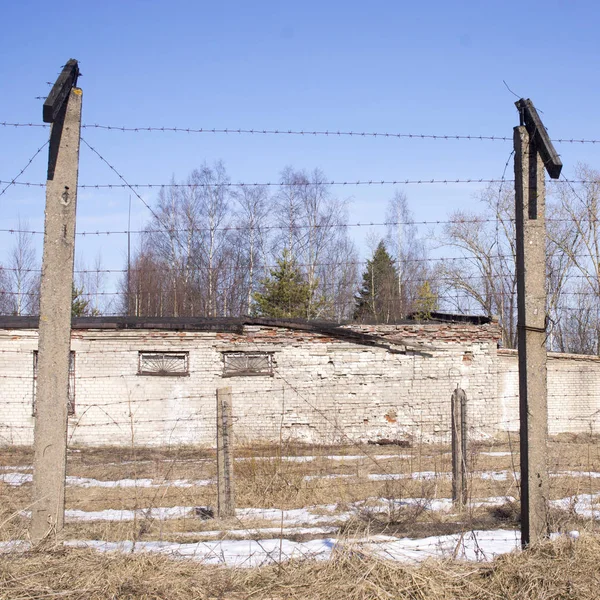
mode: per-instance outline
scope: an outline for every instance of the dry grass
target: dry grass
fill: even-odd
[[[416,537],[457,533],[474,529],[519,528],[519,506],[516,501],[499,506],[447,512],[427,510],[429,500],[450,497],[451,456],[447,445],[420,445],[410,448],[347,445],[334,447],[297,444],[236,446],[235,475],[237,506],[289,509],[336,504],[340,513],[359,501],[365,503],[352,520],[338,522],[345,549],[335,551],[330,561],[295,561],[258,569],[214,567],[153,554],[110,554],[77,549],[4,554],[0,561],[0,599],[168,599],[308,599],[355,600],[400,598],[449,600],[504,599],[589,599],[598,597],[600,582],[600,540],[593,535],[597,523],[583,520],[572,511],[551,510],[549,518],[553,531],[585,531],[580,540],[560,539],[525,552],[505,555],[489,565],[431,560],[417,567],[365,557],[359,547],[352,548],[351,539],[373,534]],[[159,487],[67,487],[67,507],[84,510],[123,509],[180,506],[215,506],[215,484],[184,488],[167,485],[175,479],[206,480],[216,477],[214,450],[184,446],[175,448],[72,448],[69,453],[68,475],[109,481],[146,478],[165,483]],[[62,539],[131,540],[165,540],[188,543],[203,540],[204,531],[220,529],[223,539],[235,537],[231,530],[245,529],[247,540],[279,536],[254,530],[275,525],[272,521],[253,518],[203,521],[197,517],[162,520],[141,517],[135,521],[111,522],[68,522],[62,534]],[[518,453],[508,456],[487,453],[518,451],[518,436],[470,445],[470,497],[518,496]],[[549,443],[549,467],[554,471],[600,471],[599,439],[588,436],[560,436]],[[28,519],[18,514],[30,504],[31,485],[11,487],[0,482],[0,540],[27,539]],[[564,475],[550,480],[552,499],[600,491],[600,478]],[[31,466],[31,448],[8,447],[0,452],[0,466]],[[371,480],[369,474],[407,474],[420,471],[436,474],[431,479]],[[391,499],[388,512],[374,509],[374,498]],[[481,479],[481,472],[507,472],[505,480]],[[413,506],[401,506],[393,501],[405,498],[423,498]],[[327,456],[360,456],[362,460],[333,460]],[[317,457],[305,463],[284,458],[304,456]]]
[[[526,552],[505,555],[488,564],[478,564],[431,560],[417,567],[363,557],[351,550],[336,553],[328,562],[304,561],[257,569],[235,569],[204,566],[193,561],[174,560],[156,555],[103,554],[87,550],[72,550],[7,556],[0,563],[0,597],[8,599],[48,599],[53,598],[98,600],[102,599],[161,600],[223,599],[286,600],[381,600],[385,599],[488,600],[494,599],[545,600],[555,599],[590,600],[597,598],[600,585],[600,541],[591,535],[575,541],[567,539],[542,544]]]
[[[342,508],[372,498],[422,498],[429,500],[451,496],[451,456],[447,445],[417,445],[411,448],[346,445],[333,447],[286,443],[281,446],[273,444],[246,445],[236,448],[235,477],[237,506],[288,509],[327,504],[337,504]],[[167,448],[72,448],[69,453],[68,475],[108,481],[145,478],[164,484],[159,487],[67,487],[67,508],[88,511],[183,506],[216,506],[216,484],[178,488],[167,483],[173,480],[214,480],[216,476],[214,451],[206,448],[177,447]],[[509,440],[494,440],[484,443],[471,444],[469,457],[470,479],[470,497],[474,499],[492,496],[519,496],[518,482],[513,475],[518,468],[518,454],[510,456],[488,453],[505,453],[518,448],[518,435]],[[220,528],[221,524],[206,524],[198,518],[177,519],[162,521],[142,518],[135,522],[96,522],[68,523],[64,536],[113,541],[128,539],[177,539],[178,534]],[[394,524],[394,533],[413,536],[515,525],[514,519],[494,519],[480,510],[460,514],[421,510],[417,518],[404,519],[405,525]],[[597,439],[589,436],[560,436],[549,444],[549,460],[554,471],[600,471],[600,460]],[[31,485],[10,486],[0,483],[0,523],[9,520],[0,530],[0,540],[13,539],[26,529],[27,520],[17,514],[30,504]],[[562,498],[579,494],[600,492],[600,478],[563,476],[550,479],[551,499]],[[31,449],[8,446],[0,455],[1,465],[22,466],[31,465]],[[368,474],[409,474],[415,472],[431,472],[432,479],[408,479],[381,481],[369,479]],[[554,523],[558,531],[578,524],[575,515],[556,512]],[[481,472],[504,472],[505,480],[481,479]],[[390,523],[371,522],[372,527],[390,532]],[[332,460],[331,456],[358,456],[362,454],[361,460]],[[316,457],[308,462],[296,462],[285,457]],[[247,524],[245,520],[233,525],[239,529]]]

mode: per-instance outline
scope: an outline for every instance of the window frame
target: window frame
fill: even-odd
[[[138,368],[137,375],[140,376],[167,377],[184,377],[190,375],[189,368],[189,351],[171,351],[149,350],[140,350],[138,353]],[[159,355],[163,357],[183,357],[184,370],[180,371],[173,371],[161,370],[153,371],[143,370],[143,366],[144,355]]]
[[[222,351],[223,370],[222,377],[226,378],[233,377],[274,377],[274,353],[265,351]],[[267,358],[268,364],[267,368],[259,371],[247,369],[246,370],[236,369],[228,370],[227,358],[232,358],[243,357],[248,357],[246,358],[256,357]]]

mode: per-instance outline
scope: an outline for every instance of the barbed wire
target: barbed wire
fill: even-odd
[[[258,232],[277,230],[308,230],[329,229],[333,230],[350,228],[373,227],[416,226],[460,225],[469,224],[484,225],[482,224],[515,223],[515,218],[461,217],[451,219],[419,220],[370,222],[311,224],[269,224],[252,226],[246,225],[229,225],[213,227],[175,227],[113,230],[93,230],[77,231],[76,235],[82,236],[103,235],[149,235],[159,233],[173,234],[178,233],[199,233],[209,231],[225,231]],[[12,228],[0,228],[0,233],[20,234],[43,235],[44,231],[14,227]],[[576,223],[577,219],[564,217],[547,217],[546,222]],[[600,223],[600,216],[592,218],[588,217],[581,220],[586,223]]]
[[[0,181],[0,185],[6,184],[4,188],[0,192],[1,197],[11,186],[19,184],[21,183],[16,181],[27,169],[42,150],[49,144],[49,140],[36,150],[36,151],[31,157],[25,165],[16,176],[12,179],[8,181]]]
[[[171,270],[163,266],[146,266],[138,267],[134,266],[129,268],[125,267],[115,268],[95,268],[73,269],[75,274],[97,275],[104,274],[146,274],[155,273],[170,274]],[[445,281],[454,283],[461,281],[475,281],[479,280],[488,281],[491,276],[486,274],[464,274],[456,275],[439,273],[428,276],[420,277],[411,277],[405,281],[412,283],[417,282]],[[211,267],[207,265],[189,265],[175,269],[175,275],[183,271],[190,273],[205,271],[236,272],[247,268],[243,265]],[[296,263],[296,266],[303,268],[314,267],[333,267],[366,266],[370,260],[358,261],[322,262],[310,263]],[[0,266],[1,271],[16,273],[41,273],[41,268],[5,267]],[[425,260],[446,262],[471,259],[474,257],[437,257],[426,259],[413,259],[419,262]],[[570,292],[561,292],[561,294],[572,295],[581,295],[600,296],[597,291]],[[268,269],[276,269],[278,264],[255,264],[255,270]],[[567,280],[577,279],[590,280],[589,276],[581,274],[571,274],[567,276]],[[499,255],[494,258],[513,259],[512,255]],[[21,293],[23,292],[4,292],[0,289],[0,293]],[[94,296],[95,292],[86,292]],[[510,277],[517,277],[513,272]]]
[[[199,183],[194,184],[182,183],[160,183],[90,184],[79,184],[77,189],[132,189],[150,189],[173,188],[217,188],[288,187],[307,188],[313,186],[339,186],[343,187],[362,186],[430,185],[479,184],[514,183],[514,179],[478,178],[448,178],[444,179],[428,178],[414,179],[380,180],[373,179],[369,180],[350,180],[344,181],[326,180],[303,183],[267,182],[225,182],[209,184]],[[564,184],[599,184],[600,180],[591,179],[548,179],[545,184],[559,185]],[[28,187],[45,187],[46,183],[34,182],[21,182],[9,180],[0,180],[0,184],[10,183],[12,185]]]
[[[120,189],[152,189],[175,188],[188,189],[197,188],[204,189],[225,188],[229,189],[238,188],[261,188],[290,187],[303,188],[329,186],[351,187],[356,186],[438,185],[471,184],[493,184],[514,183],[514,179],[478,178],[447,178],[443,179],[429,178],[419,178],[421,179],[365,180],[349,180],[343,181],[327,180],[302,183],[302,182],[289,183],[281,182],[223,182],[210,184],[200,183],[193,184],[185,183],[162,183],[88,184],[79,184],[76,188],[85,190]],[[552,179],[546,180],[546,184],[555,185],[565,184],[572,185],[600,184],[600,180],[592,179],[563,179]],[[45,188],[46,183],[36,182],[22,182],[11,180],[0,180],[0,184],[8,184],[17,186]]]
[[[269,224],[253,226],[243,225],[230,225],[214,227],[171,227],[158,229],[151,227],[139,230],[80,231],[75,233],[82,236],[91,235],[132,234],[137,235],[159,233],[198,233],[206,231],[248,231],[256,232],[276,230],[287,230],[340,229],[358,227],[388,227],[402,225],[410,226],[460,224],[478,224],[495,223],[498,219],[473,217],[447,220],[423,220],[371,222],[312,224],[303,224],[283,225]],[[0,228],[0,232],[7,233],[21,233],[39,235],[43,235],[44,231],[38,230],[11,228]],[[505,219],[509,222],[514,222],[514,219]],[[571,219],[559,219],[563,221],[571,221]]]
[[[434,140],[447,141],[457,140],[476,141],[498,141],[505,142],[513,140],[512,136],[469,134],[434,134],[391,132],[357,131],[334,129],[319,130],[282,128],[278,129],[268,128],[219,128],[209,127],[205,128],[181,127],[149,126],[136,127],[86,123],[81,125],[82,129],[91,129],[121,132],[139,133],[148,132],[171,133],[204,134],[270,135],[283,135],[317,137],[386,138]],[[581,138],[554,138],[550,141],[557,143],[588,144],[598,144],[600,140]],[[48,128],[49,125],[41,123],[23,123],[2,121],[0,126],[16,128]]]

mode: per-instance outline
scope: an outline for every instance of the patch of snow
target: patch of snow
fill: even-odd
[[[11,472],[9,473],[5,473],[0,475],[0,481],[12,486],[19,486],[32,482],[33,478],[32,474],[23,473],[17,472]]]
[[[360,549],[364,552],[380,558],[404,562],[420,562],[428,558],[454,558],[472,561],[491,561],[495,556],[520,549],[520,532],[515,530],[492,530],[488,531],[476,530],[460,534],[414,539],[403,538],[392,542],[364,544]]]
[[[255,567],[301,558],[328,560],[336,550],[353,550],[382,559],[408,563],[418,563],[429,558],[454,559],[473,561],[489,561],[501,554],[520,550],[520,532],[516,530],[500,530],[476,530],[458,534],[414,539],[383,535],[375,535],[363,538],[337,540],[331,537],[303,542],[295,542],[285,539],[275,538],[256,540],[225,540],[190,543],[176,543],[164,541],[118,542],[107,542],[96,540],[71,540],[64,543],[69,547],[89,548],[104,552],[143,553],[152,552],[164,554],[177,558],[187,558],[209,564],[243,567]],[[24,551],[31,549],[29,542],[21,540],[0,543],[0,553]],[[573,531],[566,534],[573,539],[579,538],[579,532]],[[553,534],[551,538],[556,539],[559,534]],[[212,532],[198,532],[204,535]]]
[[[446,479],[451,477],[450,473],[444,473],[432,471],[423,471],[419,472],[415,472],[406,474],[395,474],[391,473],[377,474],[369,474],[368,479],[376,481],[399,480],[406,479],[430,480],[439,478]]]
[[[560,509],[573,512],[581,517],[595,519],[600,519],[600,494],[580,494],[578,495],[572,496],[556,500],[550,501],[550,505]]]
[[[318,457],[314,456],[281,456],[280,458],[282,461],[293,462],[298,462],[300,463],[313,461]],[[271,461],[280,460],[279,457],[272,456],[274,457],[238,457],[234,459],[237,461],[260,461],[262,460]]]
[[[237,537],[246,538],[250,535],[254,536],[259,535],[321,535],[336,533],[340,527],[329,526],[327,527],[276,527],[254,528],[222,530],[213,530],[190,532],[178,532],[176,535],[183,537],[207,537],[211,538],[228,537],[226,538]]]
[[[94,487],[119,488],[127,488],[131,487],[144,488],[176,487],[183,488],[189,488],[199,486],[207,486],[215,483],[215,480],[199,480],[195,481],[185,480],[161,480],[157,481],[150,479],[132,479],[110,480],[99,480],[91,478],[87,478],[67,476],[66,481],[67,485],[89,488]]]
[[[329,558],[336,543],[335,539],[328,538],[303,542],[293,542],[288,539],[273,539],[236,541],[230,540],[184,544],[146,541],[134,544],[130,542],[105,542],[93,540],[89,541],[74,540],[65,543],[70,546],[93,548],[100,551],[114,552],[137,553],[153,552],[197,560],[206,564],[225,565],[235,567],[257,567],[291,559],[308,558],[323,560]]]
[[[349,519],[355,514],[354,511],[334,512],[338,509],[336,505],[320,505],[316,506],[298,509],[290,509],[286,510],[257,508],[242,508],[236,510],[236,516],[240,518],[256,518],[264,520],[279,521],[283,520],[284,525],[318,524],[345,521]],[[319,513],[311,512],[313,511],[319,511]]]
[[[327,474],[325,475],[307,475],[302,478],[306,481],[321,479],[330,479],[351,478],[357,476],[353,474]]]
[[[487,471],[480,473],[480,478],[483,480],[502,481],[506,481],[508,478],[508,471]]]
[[[65,518],[69,521],[131,521],[137,518],[148,518],[161,520],[182,518],[192,516],[195,507],[157,507],[147,509],[129,510],[109,509],[97,511],[86,511],[75,509],[67,509],[65,512]]]
[[[111,542],[74,540],[65,543],[70,546],[93,548],[100,551],[132,553],[153,552],[197,560],[207,564],[218,564],[239,567],[256,567],[296,558],[307,558],[321,560],[329,559],[336,549],[356,549],[362,553],[390,560],[414,563],[430,558],[452,558],[474,561],[489,561],[498,555],[520,549],[520,532],[512,530],[477,531],[461,534],[414,539],[382,535],[370,536],[366,538],[339,540],[328,538],[299,542],[276,538],[256,540],[226,540],[191,543],[153,542]]]
[[[351,461],[364,459],[367,460],[378,460],[401,459],[410,459],[411,455],[402,454],[382,455],[368,455],[331,455],[323,456],[323,458],[331,460],[340,461]]]
[[[500,457],[511,456],[512,453],[508,451],[489,451],[487,452],[480,452],[480,455],[487,456],[496,457]]]
[[[410,459],[411,455],[404,454],[370,455],[364,454],[362,455],[321,455],[299,456],[282,456],[280,457],[282,461],[296,462],[310,462],[319,459],[323,459],[337,461],[346,461],[371,460]],[[262,460],[278,460],[279,457],[239,457],[235,459],[239,461]]]
[[[600,478],[600,472],[586,471],[561,471],[549,474],[552,477],[577,477],[596,478]]]

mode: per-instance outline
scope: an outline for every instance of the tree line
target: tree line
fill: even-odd
[[[288,167],[281,172],[278,186],[272,190],[264,186],[232,187],[224,164],[203,164],[179,184],[161,189],[152,207],[152,213],[120,283],[117,298],[107,303],[100,260],[93,268],[79,269],[74,288],[73,314],[119,314],[137,316],[179,316],[216,317],[250,315],[292,318],[389,323],[411,316],[427,320],[435,310],[499,316],[503,347],[514,348],[517,340],[516,305],[514,194],[511,186],[490,186],[479,194],[480,208],[474,211],[457,210],[450,214],[441,230],[419,235],[404,195],[398,191],[389,199],[383,236],[370,239],[370,256],[363,267],[348,225],[348,202],[337,197],[321,169],[306,171]],[[547,227],[548,347],[553,350],[600,355],[600,279],[599,174],[586,166],[580,166],[577,178],[589,183],[556,185],[548,200]],[[37,314],[39,307],[39,263],[26,224],[19,223],[14,243],[0,269],[0,312],[4,314]]]

